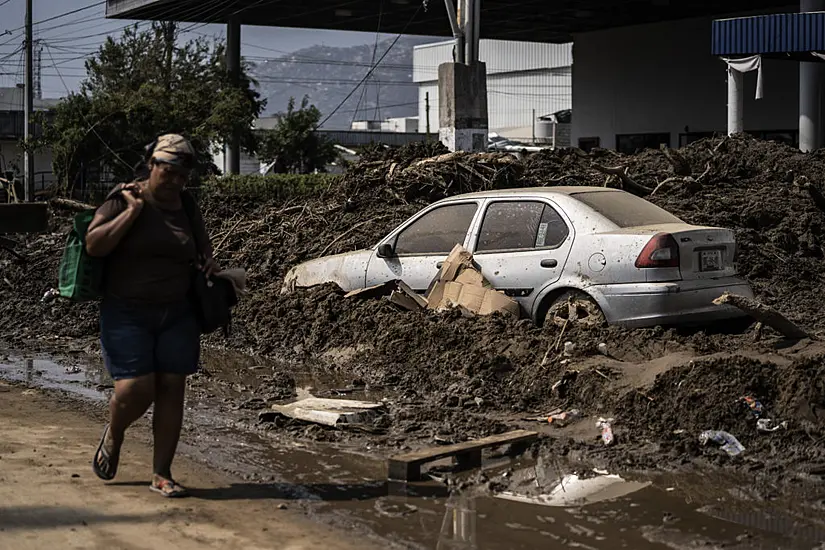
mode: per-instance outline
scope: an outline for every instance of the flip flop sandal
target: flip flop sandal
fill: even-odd
[[[94,473],[101,479],[105,481],[110,481],[116,476],[119,459],[119,457],[114,460],[105,448],[105,441],[111,425],[106,424],[98,447],[93,457],[92,464]]]
[[[172,480],[164,479],[157,484],[151,483],[149,487],[151,491],[158,493],[167,498],[180,498],[189,496],[187,489]]]

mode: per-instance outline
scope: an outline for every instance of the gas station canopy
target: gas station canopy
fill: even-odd
[[[107,0],[106,13],[108,18],[142,20],[167,20],[208,23],[226,23],[234,16],[243,25],[249,25],[393,33],[430,36],[452,36],[444,0],[143,0]],[[751,10],[756,12],[777,9],[787,5],[788,1],[776,0],[481,0],[481,38],[508,40],[564,43],[572,40],[574,34],[609,28],[704,16],[722,17],[727,14]]]

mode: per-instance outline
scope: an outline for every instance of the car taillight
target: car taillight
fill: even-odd
[[[638,268],[666,268],[679,267],[679,248],[677,242],[671,234],[665,233],[660,233],[653,236],[644,248],[636,260],[635,265]]]

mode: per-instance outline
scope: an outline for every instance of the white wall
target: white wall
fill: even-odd
[[[0,143],[0,173],[7,170],[12,171],[17,170],[21,179],[24,168],[24,154],[17,141],[3,140]],[[35,189],[40,190],[56,182],[52,170],[52,153],[50,149],[44,149],[36,153],[34,159],[35,181]]]
[[[488,98],[488,123],[490,131],[517,137],[529,139],[532,133],[533,111],[538,116],[570,108],[572,99],[570,66],[572,62],[571,44],[532,43],[494,40],[481,40],[479,58],[486,63]],[[431,132],[437,133],[439,128],[439,103],[437,77],[439,64],[452,62],[453,41],[415,46],[413,80],[419,83],[419,132],[425,132],[427,127],[426,96],[429,92],[429,123]]]
[[[534,115],[541,116],[571,107],[571,80],[570,67],[566,68],[538,70],[529,72],[488,74],[487,80],[488,102],[488,125],[491,132],[508,133],[519,128],[522,135],[512,137],[530,139]],[[439,102],[437,82],[426,82],[419,84],[419,132],[426,132],[426,94],[429,93],[429,119],[431,131],[437,133],[439,126]]]
[[[573,91],[573,145],[582,137],[600,137],[602,147],[615,148],[616,134],[670,132],[672,146],[677,146],[680,133],[688,126],[691,132],[726,131],[726,64],[711,54],[711,19],[704,18],[650,25],[621,28],[577,35],[574,42]],[[764,60],[764,99],[754,100],[756,73],[745,74],[745,130],[795,129],[798,125],[798,64],[792,61]]]

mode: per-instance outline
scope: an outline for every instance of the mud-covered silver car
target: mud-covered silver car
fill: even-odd
[[[571,301],[580,305],[578,316],[603,316],[609,323],[635,327],[706,322],[743,316],[734,307],[713,305],[712,301],[727,291],[752,298],[751,286],[735,272],[736,243],[732,230],[690,225],[646,200],[620,190],[597,187],[552,187],[504,190],[461,195],[432,204],[396,228],[371,249],[315,259],[292,268],[285,279],[284,291],[333,281],[347,291],[400,279],[417,291],[424,292],[443,261],[457,242],[469,250],[491,284],[519,302],[524,315],[541,324],[551,315],[568,315]]]

